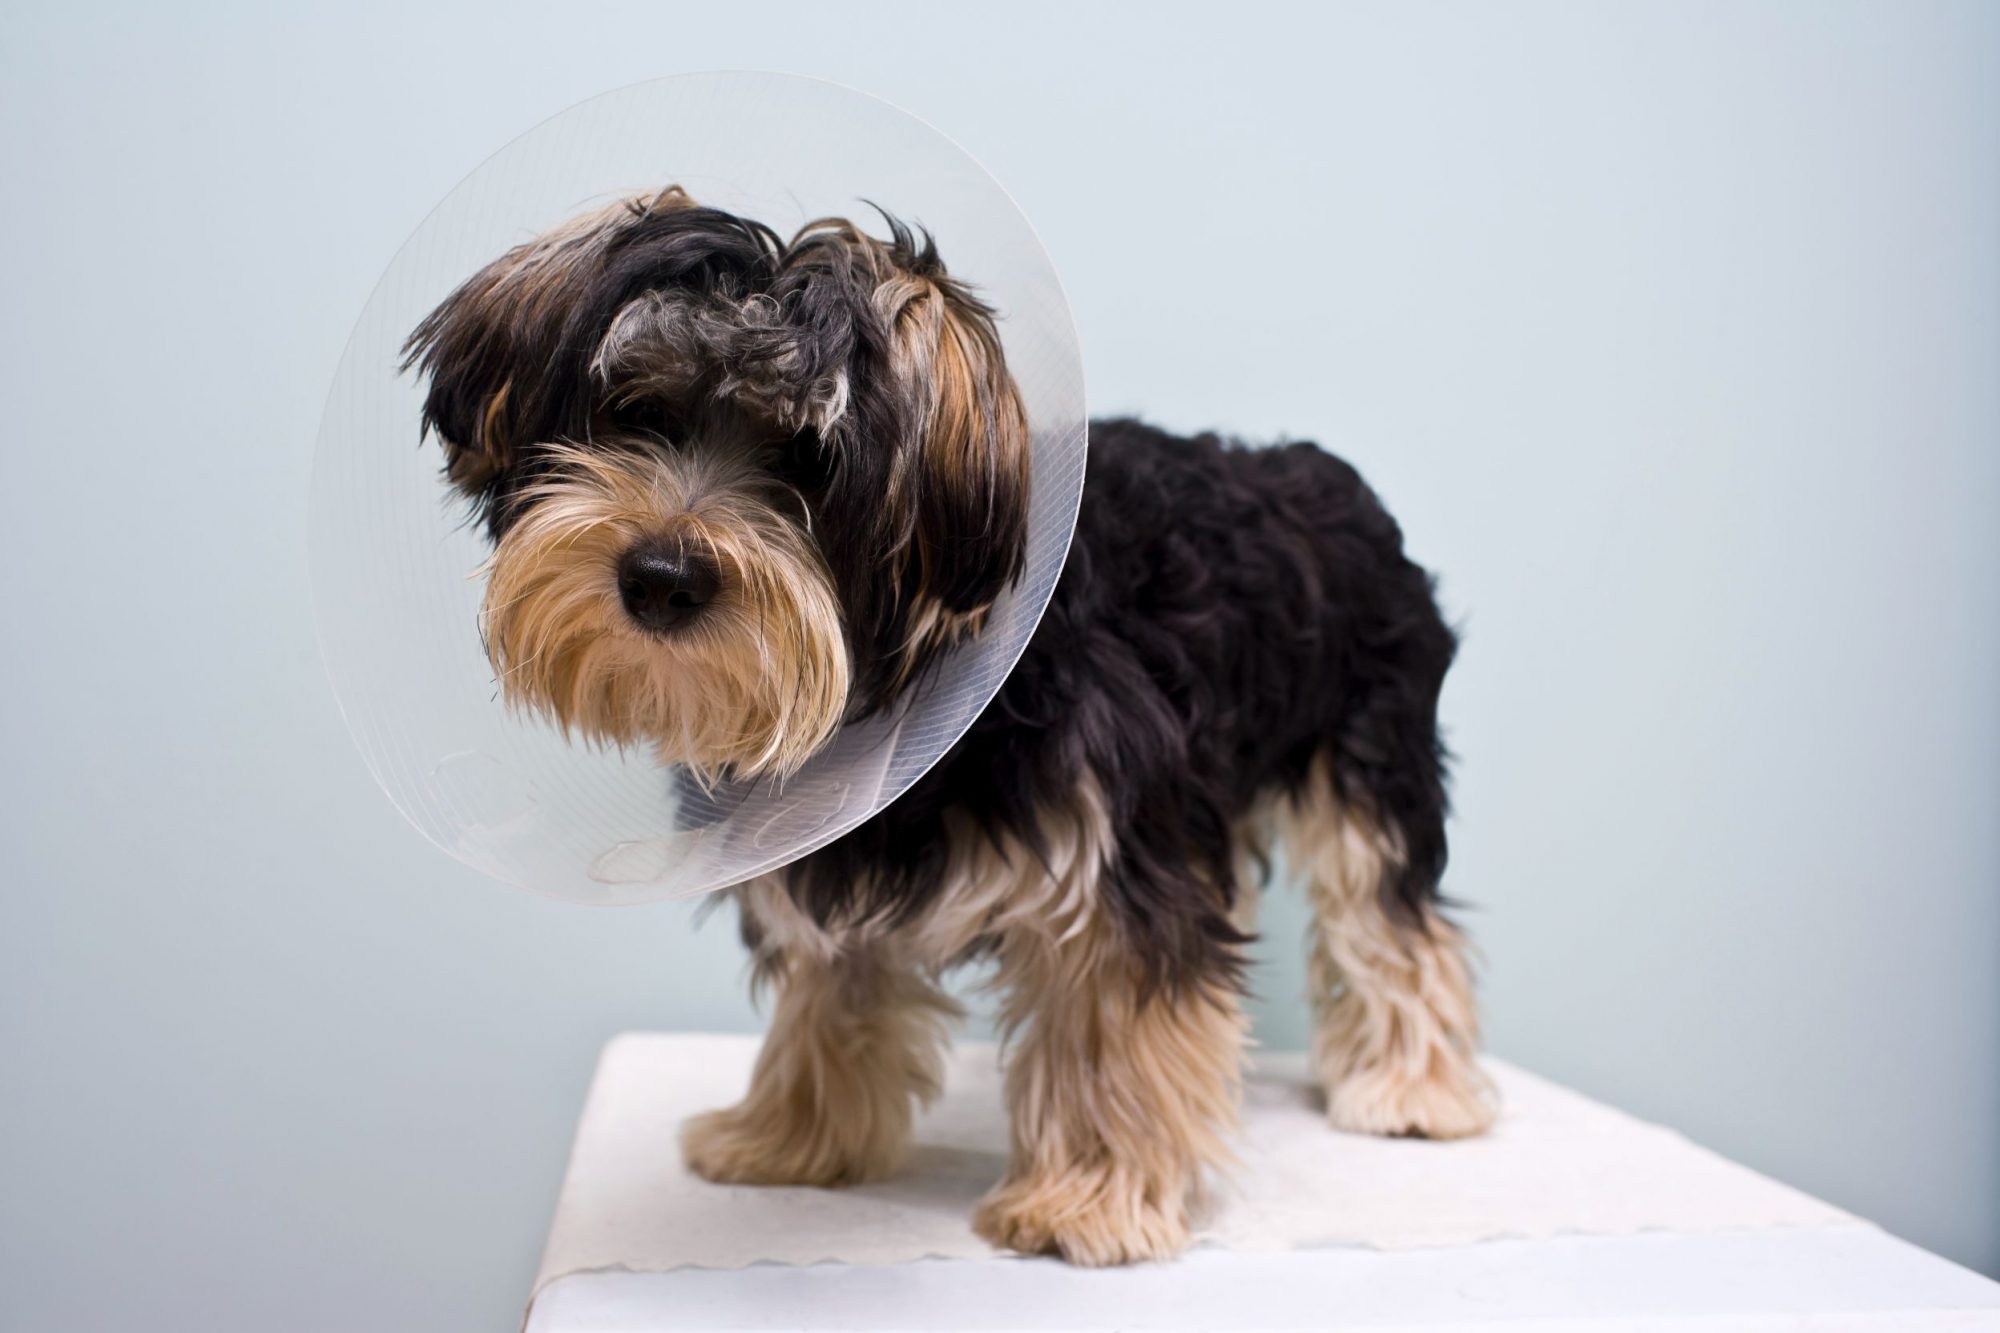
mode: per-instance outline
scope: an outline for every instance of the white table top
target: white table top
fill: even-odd
[[[1208,1241],[1176,1263],[1090,1272],[1051,1260],[992,1255],[969,1238],[964,1215],[999,1159],[986,1140],[1002,1133],[990,1049],[971,1045],[955,1055],[944,1105],[920,1123],[911,1179],[840,1192],[715,1187],[686,1175],[673,1148],[680,1117],[738,1094],[756,1046],[753,1039],[629,1034],[608,1046],[581,1124],[526,1333],[632,1333],[644,1329],[1459,1329],[2000,1329],[2000,1286],[1653,1127],[1496,1063],[1509,1106],[1496,1133],[1472,1148],[1336,1136],[1300,1100],[1296,1062],[1278,1057],[1250,1090],[1244,1139],[1258,1148],[1232,1202],[1206,1230]]]

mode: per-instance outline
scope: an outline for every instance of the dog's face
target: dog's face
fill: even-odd
[[[505,698],[595,742],[652,745],[661,759],[716,778],[790,774],[847,720],[889,708],[947,646],[972,633],[1023,566],[1029,459],[1026,419],[989,311],[897,222],[885,242],[840,219],[807,224],[788,244],[763,225],[697,204],[673,188],[578,218],[509,252],[459,287],[410,337],[408,361],[430,376],[423,421],[445,444],[448,480],[475,503],[494,543],[481,626]]]

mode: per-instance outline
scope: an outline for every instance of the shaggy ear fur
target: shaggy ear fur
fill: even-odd
[[[935,599],[947,614],[966,614],[984,609],[1019,575],[1025,548],[1025,523],[1030,457],[1026,414],[1005,362],[991,310],[947,276],[928,240],[904,275],[878,288],[876,301],[890,321],[899,375],[921,383],[923,420],[918,430],[919,465],[911,471],[919,593]],[[906,237],[898,236],[899,246],[908,254]]]
[[[827,500],[827,513],[848,519],[827,539],[860,547],[831,562],[874,585],[849,589],[848,604],[856,614],[858,704],[862,714],[885,706],[932,663],[940,651],[979,627],[993,602],[1021,571],[1025,553],[1030,443],[1025,410],[1007,368],[992,310],[948,274],[927,234],[919,246],[911,229],[888,217],[891,239],[878,241],[840,218],[809,224],[794,237],[774,292],[794,325],[812,330],[802,343],[849,365],[838,409],[818,423],[820,446],[835,460]]]
[[[596,389],[589,365],[607,328],[638,297],[657,288],[674,287],[740,297],[769,283],[779,248],[776,236],[759,224],[697,205],[676,185],[653,195],[630,198],[579,217],[511,250],[470,278],[424,319],[406,343],[404,369],[419,368],[431,380],[423,411],[424,428],[442,438],[449,481],[481,506],[496,536],[507,521],[506,497],[523,479],[514,474],[532,446],[586,435]]]

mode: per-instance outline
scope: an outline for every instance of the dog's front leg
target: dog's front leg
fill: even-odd
[[[772,1021],[745,1099],[734,1106],[693,1117],[682,1129],[682,1147],[690,1169],[717,1182],[830,1186],[878,1179],[894,1170],[904,1152],[916,1105],[935,1099],[942,1087],[942,1048],[959,1007],[938,989],[929,974],[903,960],[892,937],[867,939],[813,927],[778,889],[764,884],[740,892],[747,933],[756,937],[757,968],[777,992]]]
[[[1003,1020],[1013,1038],[1006,1084],[1012,1137],[1008,1174],[983,1202],[973,1221],[978,1233],[996,1245],[1095,1266],[1168,1258],[1185,1248],[1207,1171],[1230,1162],[1226,1137],[1236,1125],[1245,1026],[1232,977],[1189,976],[1164,984],[1142,967],[1127,931],[1098,903],[1094,884],[1064,883],[1057,877],[1048,912],[1023,912],[1001,937],[999,984],[1007,990]]]

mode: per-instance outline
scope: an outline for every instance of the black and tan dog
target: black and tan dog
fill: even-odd
[[[1252,450],[1118,420],[1095,424],[1074,548],[1039,630],[998,697],[943,760],[888,809],[805,860],[733,890],[759,978],[777,991],[772,1027],[745,1100],[684,1127],[686,1160],[714,1181],[841,1185],[893,1170],[919,1103],[939,1092],[942,1047],[957,1009],[939,979],[959,962],[992,959],[1010,1046],[1011,1163],[975,1220],[993,1243],[1096,1265],[1171,1255],[1185,1245],[1206,1171],[1227,1162],[1243,1055],[1242,953],[1265,856],[1275,845],[1310,890],[1317,1065],[1337,1128],[1445,1137],[1478,1133],[1494,1113],[1474,1056],[1476,1017],[1461,937],[1438,911],[1447,795],[1434,710],[1455,643],[1392,520],[1351,467],[1309,444]],[[584,216],[501,257],[454,292],[411,336],[410,361],[430,376],[425,422],[446,444],[449,481],[475,502],[494,541],[482,627],[505,697],[588,739],[654,748],[662,761],[729,780],[793,772],[846,721],[896,708],[941,653],[980,631],[989,607],[1022,571],[1029,476],[1028,426],[989,310],[899,223],[881,240],[840,219],[810,224],[790,239],[670,189]]]

